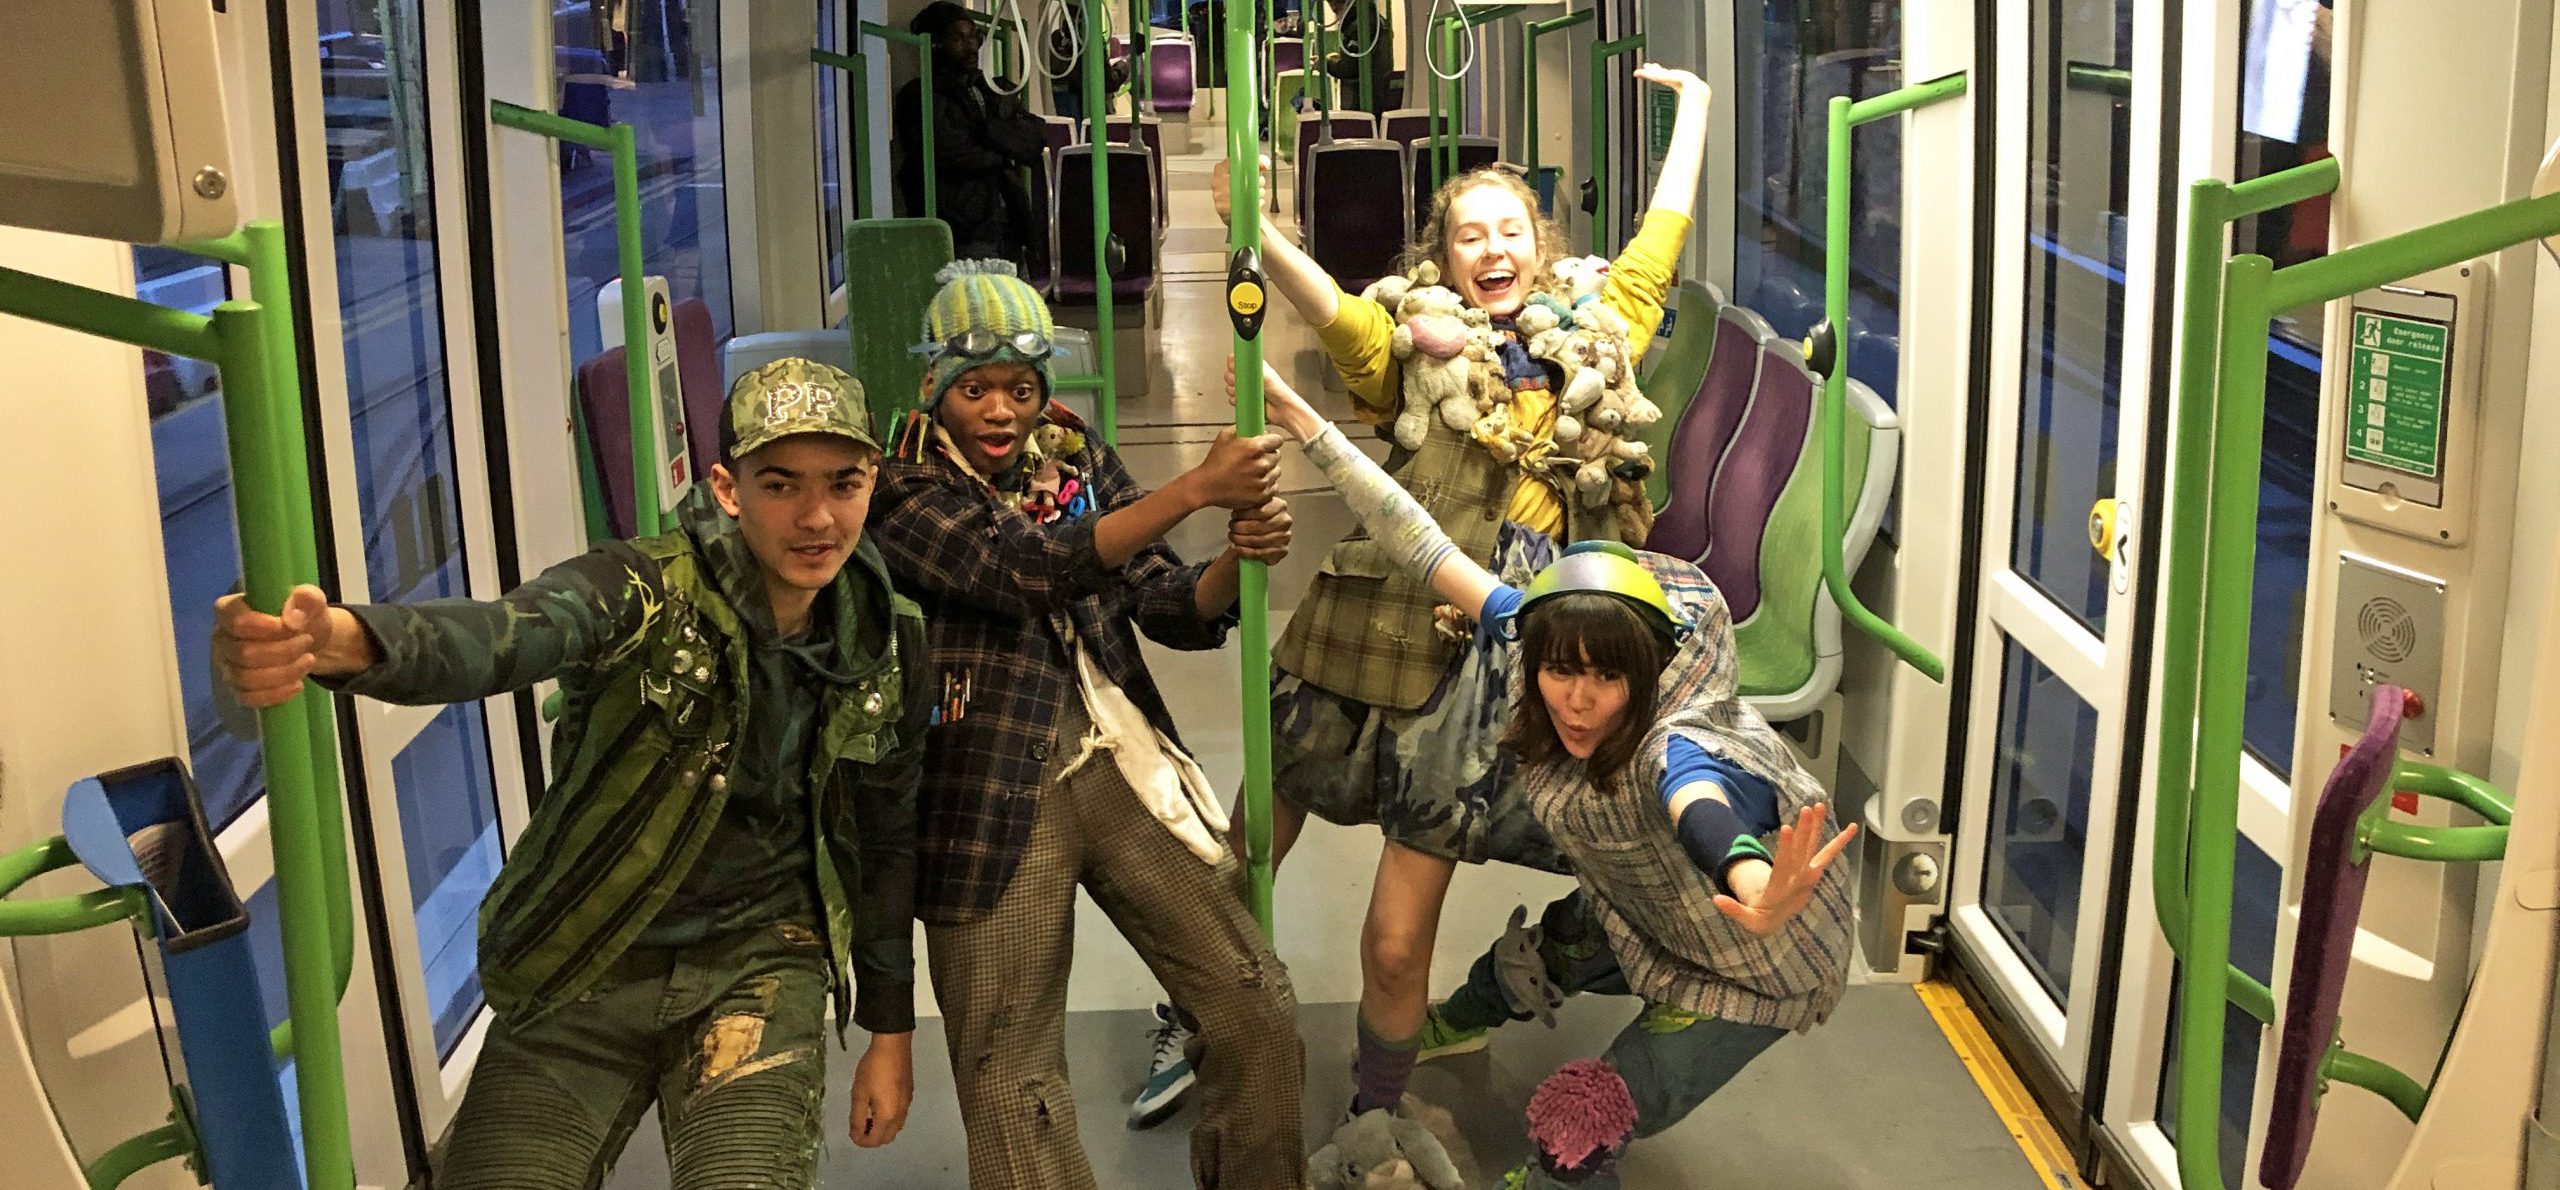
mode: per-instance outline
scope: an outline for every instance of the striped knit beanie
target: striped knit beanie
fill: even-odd
[[[1050,309],[1035,290],[1016,276],[1012,264],[1002,260],[963,260],[948,265],[935,276],[942,286],[927,307],[924,323],[924,347],[930,350],[928,371],[920,393],[920,408],[931,409],[964,371],[987,363],[1016,362],[1032,364],[1041,380],[1044,397],[1051,392],[1053,376],[1049,357],[1029,358],[1014,347],[1009,337],[1026,330],[1036,331],[1045,338],[1054,339],[1056,328]],[[945,347],[950,340],[970,330],[989,330],[1005,341],[992,355],[965,357]]]

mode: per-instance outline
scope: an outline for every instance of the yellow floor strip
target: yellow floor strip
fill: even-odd
[[[1956,987],[1942,980],[1931,980],[1916,985],[1916,993],[2045,1186],[2053,1190],[2086,1190],[2087,1184],[2076,1175],[2073,1160],[2058,1134]]]

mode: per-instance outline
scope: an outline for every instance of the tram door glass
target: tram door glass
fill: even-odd
[[[239,554],[218,372],[210,363],[145,350],[142,355],[162,525],[162,539],[192,775],[199,788],[210,827],[219,832],[264,794],[264,776],[255,715],[217,688],[209,665],[214,600],[240,588]],[[136,294],[144,301],[203,314],[230,296],[227,269],[215,262],[164,247],[135,247]]]
[[[429,92],[420,3],[322,6],[318,52],[322,110],[331,179],[334,257],[364,570],[373,600],[397,603],[468,594],[439,253],[442,235],[430,132]],[[486,728],[477,706],[449,709],[406,739],[368,733],[366,747],[398,748],[392,772],[419,957],[439,1056],[446,1053],[481,1004],[472,957],[477,922],[451,906],[475,906],[493,878],[500,852]]]
[[[2309,552],[2322,358],[2323,307],[2317,304],[2281,313],[2269,328],[2267,388],[2244,742],[2249,754],[2279,777],[2291,777]],[[2328,157],[2331,9],[2319,0],[2254,0],[2242,7],[2242,83],[2233,180],[2244,181]],[[2237,224],[2232,252],[2266,255],[2279,269],[2326,254],[2329,236],[2329,197],[2323,195]]]
[[[1786,339],[1801,340],[1822,317],[1826,238],[1828,103],[1832,96],[1866,99],[1904,86],[1900,60],[1902,6],[1890,0],[1826,3],[1813,0],[1771,0],[1757,5],[1735,5],[1736,201],[1733,301],[1760,313]],[[1851,199],[1848,361],[1851,375],[1891,402],[1896,399],[1900,291],[1901,120],[1885,120],[1860,128],[1854,137]]]
[[[2131,645],[2136,592],[2130,568],[2093,546],[2090,523],[2112,497],[2138,495],[2144,478],[2154,295],[2158,293],[2159,89],[2138,67],[2158,46],[2161,7],[2132,0],[2017,0],[1984,34],[2007,80],[1995,93],[2002,146],[1993,187],[1995,288],[1984,326],[1991,344],[1988,483],[1981,497],[1982,538],[1969,736],[1952,919],[1963,954],[1977,964],[1987,986],[2065,1076],[2076,1080],[2098,1043],[2099,1005],[2137,994],[2099,976],[2114,889],[2111,882],[2128,760],[2139,759],[2129,716],[2139,689]]]
[[[2264,1026],[2235,1005],[2226,1005],[2224,1016],[2224,1069],[2220,1082],[2219,1151],[2224,1183],[2234,1187],[2247,1185],[2248,1133]],[[2277,900],[2282,873],[2276,862],[2253,841],[2240,838],[2236,865],[2231,962],[2240,969],[2270,987],[2278,925]],[[2177,1140],[2179,1021],[2176,992],[2171,995],[2161,1084],[2157,1100],[2157,1123],[2173,1143]]]
[[[674,300],[699,298],[709,306],[717,339],[726,339],[734,330],[723,161],[718,0],[634,0],[627,4],[590,4],[555,22],[555,60],[561,114],[596,124],[630,123],[636,137],[645,271],[666,277]],[[611,162],[606,154],[562,145],[561,176],[569,324],[574,360],[584,361],[599,353],[603,340],[596,321],[597,294],[619,270]]]
[[[830,297],[844,284],[843,257],[846,211],[844,122],[840,114],[839,88],[844,82],[842,73],[830,67],[815,67],[816,81],[819,211],[824,258],[824,296]],[[841,51],[843,12],[838,0],[819,0],[817,7],[818,46],[831,51]]]

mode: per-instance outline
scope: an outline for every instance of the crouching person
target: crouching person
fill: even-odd
[[[1139,631],[1173,649],[1216,649],[1233,623],[1241,559],[1277,560],[1288,546],[1289,516],[1275,494],[1277,438],[1220,437],[1201,464],[1150,493],[1050,395],[1051,316],[1039,296],[1000,263],[954,264],[926,314],[927,378],[883,475],[878,539],[897,581],[926,607],[932,629],[931,680],[940,723],[929,732],[923,781],[919,905],[967,1136],[973,1190],[1070,1190],[1095,1187],[1068,1087],[1063,1036],[1076,890],[1081,884],[1199,1024],[1209,1055],[1198,1076],[1205,1106],[1191,1146],[1197,1185],[1232,1190],[1298,1186],[1302,1057],[1288,977],[1244,905],[1239,861],[1224,845],[1226,814],[1184,745],[1139,651]],[[1188,565],[1157,542],[1194,511],[1230,509],[1228,548],[1206,565]]]
[[[811,1186],[821,1148],[825,1010],[871,1034],[853,1081],[850,1139],[865,1147],[889,1143],[904,1124],[912,1094],[915,781],[928,705],[921,689],[922,615],[893,591],[864,527],[881,455],[858,383],[826,365],[786,359],[739,378],[721,419],[721,463],[678,511],[679,527],[656,537],[608,544],[550,569],[492,603],[452,598],[409,605],[331,606],[317,587],[297,587],[279,618],[251,610],[235,595],[218,604],[217,667],[252,706],[283,702],[308,675],[337,691],[412,705],[473,701],[557,677],[565,695],[551,784],[481,907],[480,978],[495,1017],[463,1098],[437,1182],[440,1187],[580,1188],[598,1185],[647,1108],[658,1108],[674,1187]]]

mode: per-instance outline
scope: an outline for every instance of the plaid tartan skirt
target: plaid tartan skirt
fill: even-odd
[[[1564,858],[1513,786],[1514,757],[1498,744],[1511,716],[1508,694],[1516,650],[1479,639],[1454,653],[1428,700],[1412,711],[1385,710],[1347,699],[1275,666],[1272,693],[1273,789],[1292,804],[1337,825],[1378,825],[1386,837],[1416,850],[1469,864],[1495,860],[1569,874]],[[1500,526],[1491,567],[1505,582],[1520,586],[1559,554],[1550,537],[1508,520]]]

